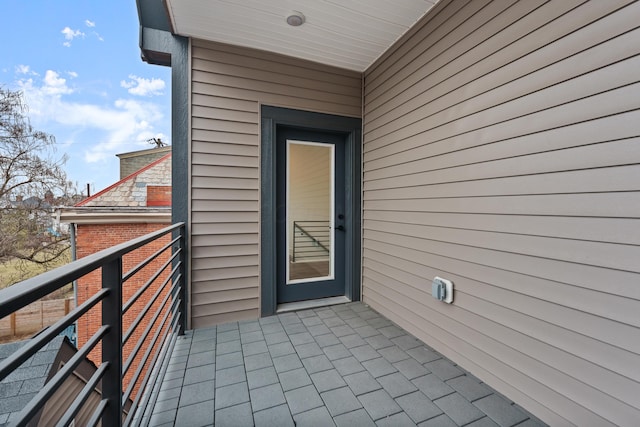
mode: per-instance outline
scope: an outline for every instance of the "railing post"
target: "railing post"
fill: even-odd
[[[102,266],[102,286],[110,291],[102,303],[102,323],[109,326],[109,331],[102,340],[102,363],[109,363],[109,367],[102,381],[102,398],[109,400],[102,418],[102,426],[120,426],[122,422],[122,341],[123,334],[122,329],[122,257],[118,258]]]
[[[180,293],[177,297],[181,298],[180,311],[180,328],[179,335],[183,335],[187,328],[187,298],[188,294],[187,289],[187,253],[186,230],[186,225],[184,225],[177,230],[180,234],[180,245],[181,253],[179,258],[181,265],[180,270],[181,282],[181,289]]]
[[[293,232],[292,241],[293,239],[292,246],[293,246],[292,251],[292,262],[295,262],[296,260],[296,235],[297,229],[296,231],[297,225],[297,224],[294,220],[293,225]]]

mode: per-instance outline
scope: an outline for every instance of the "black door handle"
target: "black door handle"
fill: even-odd
[[[344,226],[340,225],[336,227],[336,230],[345,231],[345,230]]]

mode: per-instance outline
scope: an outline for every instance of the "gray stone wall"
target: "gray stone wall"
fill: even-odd
[[[120,180],[134,173],[158,159],[162,157],[171,151],[171,146],[163,147],[129,153],[125,153],[116,155],[120,158]]]

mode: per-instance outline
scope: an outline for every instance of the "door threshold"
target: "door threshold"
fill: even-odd
[[[326,306],[348,303],[352,301],[345,296],[338,296],[336,297],[322,298],[318,299],[301,301],[281,304],[277,305],[276,313],[282,313]]]

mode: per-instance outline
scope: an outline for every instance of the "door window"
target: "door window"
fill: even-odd
[[[326,144],[291,140],[287,140],[287,239],[287,285],[311,281],[330,280],[334,278],[335,237],[334,228],[335,207],[334,198],[335,168],[334,169],[335,148],[333,144]]]

